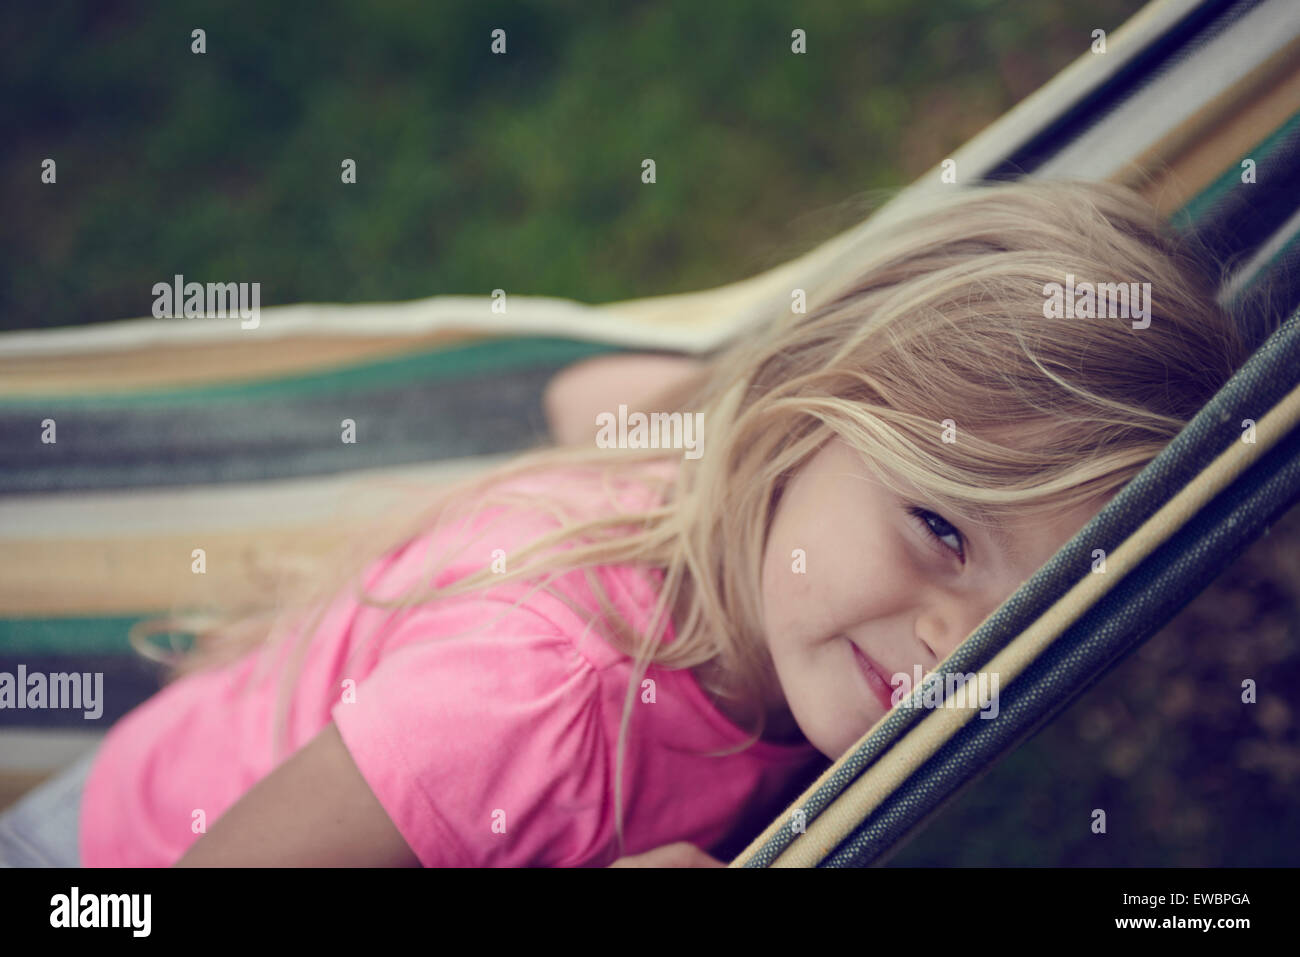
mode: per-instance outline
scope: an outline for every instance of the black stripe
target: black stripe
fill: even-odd
[[[161,666],[137,654],[91,654],[65,655],[0,653],[0,671],[16,676],[19,664],[25,666],[27,675],[38,673],[102,673],[102,715],[96,719],[87,719],[81,710],[29,709],[0,709],[0,730],[9,731],[21,728],[61,729],[106,732],[110,726],[161,688]]]
[[[547,439],[541,400],[546,383],[563,364],[541,364],[507,373],[299,397],[264,399],[219,399],[172,408],[149,405],[103,409],[87,408],[83,403],[61,407],[58,401],[24,410],[0,409],[0,494],[250,482],[318,475],[523,450]],[[52,417],[57,423],[56,444],[41,443],[41,420]],[[342,443],[340,422],[347,417],[356,421],[356,444]]]

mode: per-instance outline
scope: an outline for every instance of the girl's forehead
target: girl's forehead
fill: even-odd
[[[1088,523],[1106,504],[1107,498],[1099,497],[1094,500],[1007,523],[1003,528],[1012,543],[1017,568],[1027,576],[1044,564]]]

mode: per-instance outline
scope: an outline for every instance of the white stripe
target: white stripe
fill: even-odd
[[[1069,66],[1023,100],[953,154],[961,181],[981,177],[1036,136],[1049,124],[1103,85],[1132,60],[1151,46],[1204,1],[1200,0],[1161,0],[1147,4],[1107,37],[1107,52],[1103,55],[1091,54],[1091,35],[1079,38],[1084,51]],[[937,166],[921,180],[938,185],[941,166]],[[1136,155],[1136,151],[1125,151],[1126,156]]]
[[[417,336],[447,329],[488,334],[565,336],[636,347],[704,351],[723,339],[730,328],[725,318],[727,311],[702,309],[685,301],[698,293],[665,297],[659,315],[692,312],[692,320],[684,323],[640,318],[624,314],[653,308],[655,299],[635,300],[631,310],[618,303],[596,307],[561,298],[508,296],[506,314],[491,313],[491,297],[441,296],[406,302],[350,305],[305,303],[262,308],[257,328],[243,329],[238,319],[127,319],[64,328],[0,333],[0,357],[4,358],[146,348],[161,345],[189,345],[236,340],[242,336],[262,340],[301,336]],[[747,295],[735,285],[706,292]]]
[[[1052,157],[1033,175],[1044,178],[1080,177],[1095,180],[1113,178],[1134,158],[1142,154],[1300,35],[1300,4],[1293,0],[1266,0],[1188,56],[1174,62]]]
[[[7,728],[0,732],[0,769],[7,771],[56,771],[71,764],[85,754],[98,747],[107,732],[106,728],[98,731],[77,731],[58,729],[19,729]]]
[[[1234,272],[1218,295],[1217,300],[1222,307],[1228,305],[1249,282],[1300,232],[1300,209],[1297,209],[1251,257],[1248,261]]]

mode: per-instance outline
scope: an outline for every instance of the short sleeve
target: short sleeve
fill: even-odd
[[[410,615],[388,639],[379,665],[355,686],[355,701],[341,700],[330,713],[360,772],[424,867],[578,866],[606,856],[614,836],[607,785],[612,778],[602,717],[599,674],[568,637],[541,615],[500,601],[452,598]],[[469,634],[455,634],[485,621],[491,624]]]

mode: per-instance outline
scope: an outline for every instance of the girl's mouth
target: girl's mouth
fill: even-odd
[[[849,640],[858,667],[868,688],[881,704],[886,712],[893,708],[891,688],[880,666],[862,652],[855,643]]]

